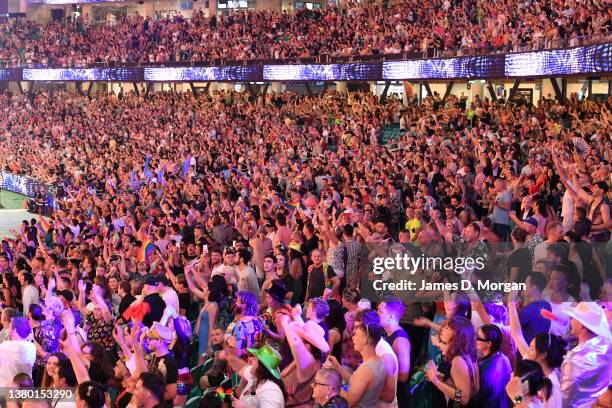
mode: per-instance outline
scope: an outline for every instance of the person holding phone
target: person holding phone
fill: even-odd
[[[531,360],[523,360],[518,362],[515,370],[513,376],[506,386],[506,391],[513,403],[515,408],[544,408],[543,401],[540,399],[541,395],[546,402],[552,393],[552,383],[550,379],[545,376],[541,366],[538,362]]]

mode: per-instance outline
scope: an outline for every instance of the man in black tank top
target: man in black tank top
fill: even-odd
[[[378,306],[378,313],[385,332],[385,337],[387,341],[392,347],[395,354],[398,360],[398,373],[397,396],[399,407],[406,408],[410,407],[410,379],[409,375],[410,369],[410,363],[411,347],[408,335],[405,330],[400,327],[399,322],[404,313],[404,306],[401,300],[395,297],[388,297]]]

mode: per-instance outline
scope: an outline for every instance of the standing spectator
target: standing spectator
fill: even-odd
[[[11,321],[9,328],[9,338],[11,339],[0,344],[0,387],[10,387],[13,379],[18,373],[23,373],[27,374],[31,377],[36,358],[36,348],[30,339],[32,335],[32,331],[29,323],[26,318],[14,317]]]
[[[148,340],[148,344],[153,354],[150,360],[146,363],[142,361],[141,344],[134,344],[137,350],[140,350],[136,353],[138,361],[136,366],[145,364],[148,366],[147,371],[160,375],[164,380],[165,385],[163,399],[168,404],[173,404],[173,401],[177,394],[178,369],[176,361],[172,354],[169,350],[169,346],[173,339],[173,331],[155,321],[144,337]]]
[[[345,275],[346,286],[354,289],[359,288],[360,284],[360,273],[359,275],[361,256],[361,251],[362,247],[361,243],[355,240],[353,236],[354,232],[354,227],[347,223],[343,228],[343,240],[341,246],[343,252],[346,260],[344,269]]]
[[[502,332],[500,328],[493,324],[486,324],[481,326],[477,333],[477,349],[479,356],[480,388],[480,397],[482,406],[488,408],[508,408],[511,404],[504,388],[505,384],[510,380],[512,369],[510,362],[506,356],[500,352],[502,341]]]
[[[477,399],[480,388],[479,379],[479,369],[476,361],[476,336],[474,328],[467,318],[459,316],[455,316],[443,322],[437,342],[442,352],[443,362],[440,374],[431,360],[427,370],[427,378],[443,395],[444,401],[448,400],[448,406],[450,407],[457,402],[460,406],[471,407],[477,406]]]
[[[382,325],[384,329],[386,339],[391,346],[395,355],[397,356],[398,364],[397,402],[400,407],[409,407],[410,396],[409,377],[410,369],[411,347],[410,340],[405,330],[400,327],[399,323],[404,313],[404,306],[402,302],[399,298],[387,298],[378,306],[378,311]]]
[[[521,310],[519,319],[522,332],[525,337],[525,341],[529,344],[534,337],[542,333],[549,333],[551,325],[550,319],[543,318],[542,311],[546,311],[551,312],[552,310],[550,303],[544,299],[542,293],[546,286],[546,278],[542,273],[536,272],[532,272],[527,278],[525,282],[526,288],[523,294],[523,307]],[[508,306],[516,309],[515,303],[509,301]]]
[[[34,278],[32,274],[25,271],[21,271],[18,276],[19,281],[22,287],[21,291],[22,293],[22,305],[24,313],[27,313],[30,309],[30,305],[39,303],[39,292],[38,288],[34,284]]]
[[[249,251],[245,249],[238,251],[238,264],[236,271],[238,276],[237,287],[239,291],[248,291],[256,295],[258,302],[260,298],[259,287],[255,270],[249,265],[251,259],[251,255]]]
[[[235,316],[234,321],[227,327],[227,336],[232,338],[231,345],[241,355],[246,349],[254,347],[256,340],[260,338],[264,328],[263,324],[257,316],[258,308],[258,304],[254,294],[245,291],[241,291],[236,294],[236,301],[234,305],[234,312]]]
[[[332,355],[328,357],[325,368],[332,368],[338,371],[344,380],[349,383],[348,391],[342,391],[341,396],[345,398],[351,407],[363,408],[376,406],[379,401],[380,394],[385,384],[386,370],[384,360],[376,354],[375,348],[382,336],[383,332],[378,315],[373,310],[363,310],[357,317],[357,322],[353,339],[355,350],[361,354],[364,363],[352,374],[342,367]]]
[[[234,406],[241,408],[250,407],[258,407],[283,408],[287,399],[285,388],[281,380],[281,374],[278,367],[282,359],[279,353],[270,346],[266,345],[259,349],[249,348],[248,350],[255,358],[252,365],[247,364],[241,359],[225,351],[219,351],[219,358],[227,360],[230,365],[240,376],[244,385],[238,401]]]
[[[561,388],[563,395],[563,406],[580,407],[586,407],[591,403],[596,400],[599,395],[604,392],[609,384],[612,373],[612,367],[610,363],[612,359],[612,350],[610,328],[602,308],[595,303],[582,302],[576,307],[565,312],[571,317],[571,326],[572,334],[578,338],[578,345],[568,352],[561,367]]]
[[[163,275],[157,277],[158,282],[156,291],[159,293],[167,307],[171,307],[177,314],[180,309],[179,298],[177,293],[170,283],[167,277]]]
[[[123,313],[123,318],[127,320],[133,319],[138,322],[142,322],[146,326],[150,328],[154,321],[158,321],[162,318],[166,305],[164,301],[156,290],[159,281],[156,276],[148,276],[145,281],[145,284],[140,297],[130,305],[128,309]]]
[[[195,328],[195,332],[198,337],[198,351],[199,359],[202,360],[204,355],[211,353],[211,336],[212,330],[216,327],[217,317],[219,310],[219,304],[222,299],[221,289],[218,286],[215,281],[208,282],[203,288],[203,290],[197,289],[194,284],[192,278],[192,269],[187,269],[185,275],[189,290],[196,296],[204,301],[199,313]]]
[[[325,289],[331,289],[332,295],[334,297],[338,296],[340,284],[340,280],[336,275],[332,267],[323,263],[323,257],[321,251],[317,249],[312,251],[311,257],[313,262],[308,269],[308,284],[307,284],[305,300],[307,302],[313,298],[322,297]]]
[[[130,403],[127,407],[133,407],[154,408],[164,403],[165,397],[164,398],[166,388],[163,376],[155,373],[148,372],[144,372],[140,374]]]
[[[2,325],[2,329],[0,332],[0,344],[10,339],[10,324],[12,319],[18,315],[18,310],[13,308],[4,308],[1,313],[0,318],[0,324]]]
[[[506,181],[502,179],[496,179],[494,184],[496,195],[493,205],[493,211],[491,217],[493,224],[493,232],[503,241],[507,241],[509,237],[510,229],[509,225],[510,221],[509,217],[512,198],[512,192],[507,188]]]
[[[540,365],[536,362],[531,360],[522,360],[517,365],[512,378],[506,387],[507,394],[511,399],[515,407],[539,408],[543,407],[542,400],[547,401],[550,397],[552,385],[549,379],[545,377]]]

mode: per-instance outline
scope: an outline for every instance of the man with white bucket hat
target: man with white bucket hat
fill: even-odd
[[[574,308],[567,310],[566,314],[571,317],[571,330],[578,340],[578,345],[568,352],[561,367],[561,385],[564,407],[579,408],[587,408],[605,391],[610,383],[612,375],[612,348],[611,344],[612,338],[608,321],[603,309],[596,302],[581,302]]]

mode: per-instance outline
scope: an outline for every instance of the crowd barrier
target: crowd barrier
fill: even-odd
[[[149,82],[214,82],[308,81],[360,81],[486,79],[544,77],[587,74],[592,75],[612,73],[612,43],[552,50],[431,59],[324,64],[276,64],[221,66],[190,66],[99,68],[15,68],[0,69],[0,80],[11,81],[50,81]]]

